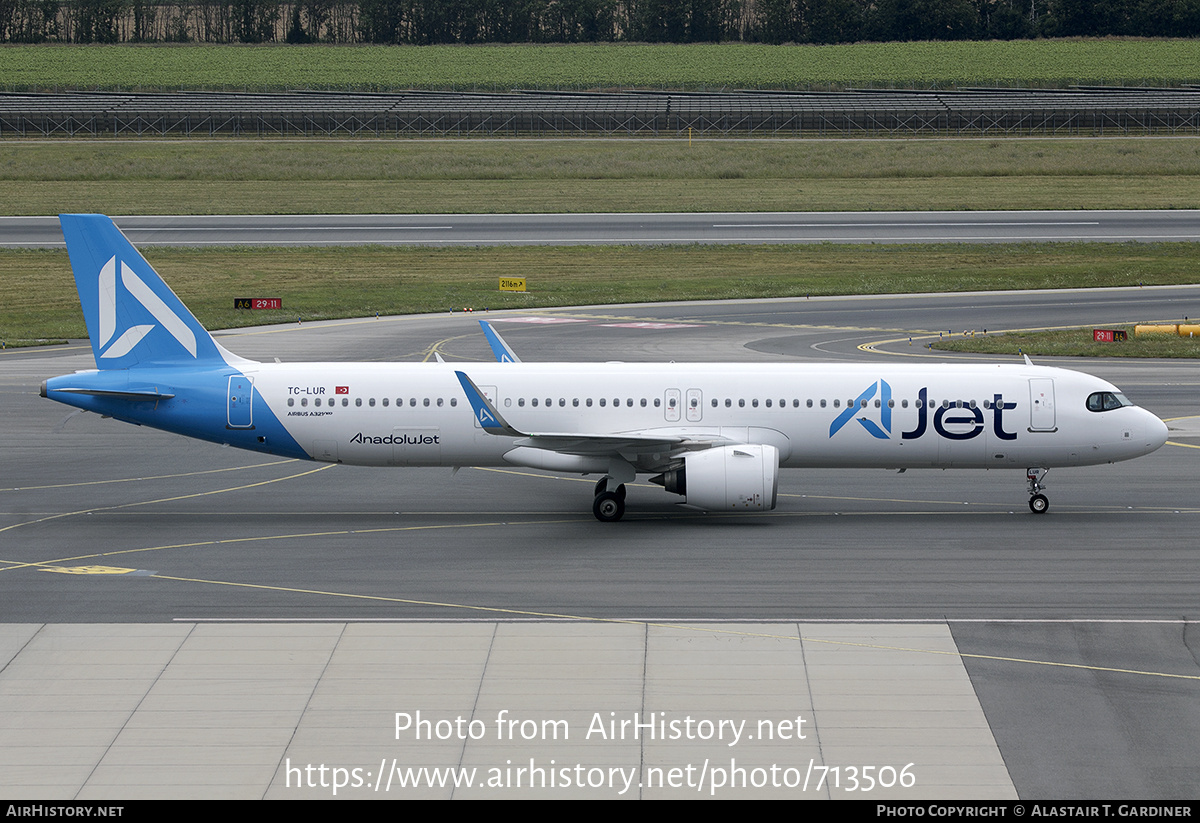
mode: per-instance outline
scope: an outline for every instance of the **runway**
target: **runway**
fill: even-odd
[[[279,680],[315,697],[289,717],[263,720],[263,776],[238,785],[235,796],[301,796],[288,788],[285,760],[379,764],[379,752],[395,751],[391,713],[422,707],[440,717],[517,706],[541,719],[568,716],[582,732],[593,713],[667,711],[673,716],[773,718],[799,712],[823,724],[825,763],[916,766],[920,782],[909,790],[856,795],[844,787],[809,796],[1038,798],[1195,796],[1200,671],[1192,654],[1198,576],[1193,558],[1200,377],[1193,363],[1110,359],[1059,364],[1092,372],[1172,422],[1171,443],[1151,456],[1124,465],[1054,471],[1048,479],[1053,511],[1036,518],[1026,508],[1023,475],[1000,472],[792,471],[781,476],[779,510],[759,517],[701,515],[676,508],[660,488],[634,485],[621,524],[599,525],[590,512],[590,478],[556,478],[531,471],[374,470],[273,460],[75,413],[36,396],[42,378],[93,365],[84,346],[0,352],[0,412],[7,479],[0,486],[0,701],[17,717],[54,718],[53,699],[12,711],[22,687],[12,673],[75,654],[103,681],[105,660],[159,648],[138,680],[150,706],[138,704],[95,728],[110,729],[116,746],[73,784],[13,783],[15,771],[0,770],[0,794],[129,796],[170,782],[149,751],[165,739],[180,742],[200,732],[178,732],[188,714],[173,685],[240,660],[281,666]],[[921,342],[945,332],[1180,318],[1200,314],[1200,288],[1170,288],[612,306],[489,315],[524,360],[886,360],[928,355]],[[451,362],[489,359],[474,315],[424,315],[243,330],[220,336],[226,349],[255,359],[416,360],[438,353]],[[450,754],[403,741],[426,764],[559,757],[605,763],[696,762],[743,751],[696,743],[688,749],[461,745]],[[756,753],[764,762],[809,762],[812,742]],[[918,662],[949,655],[957,668],[931,671]],[[136,785],[113,779],[123,762],[143,778]],[[562,621],[568,634],[537,635],[545,620]],[[32,742],[3,756],[49,755]],[[430,668],[419,678],[403,660],[422,660]],[[307,669],[286,669],[314,647]],[[445,640],[455,625],[474,639]],[[360,713],[340,727],[336,709]]]
[[[1187,210],[1111,211],[735,213],[400,215],[344,215],[114,216],[117,223],[136,246],[278,245],[285,246],[360,245],[502,245],[864,243],[982,243],[1092,241],[1116,242],[1193,241],[1200,239],[1200,212]],[[0,247],[62,248],[57,217],[0,217]]]

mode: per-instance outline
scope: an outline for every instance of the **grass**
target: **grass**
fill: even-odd
[[[217,329],[297,320],[446,311],[455,308],[518,308],[692,299],[763,298],[786,296],[1092,287],[1190,283],[1200,281],[1200,264],[1190,244],[1078,244],[845,246],[841,245],[788,246],[397,248],[369,247],[298,249],[150,249],[146,257],[207,328]],[[82,338],[86,333],[65,251],[0,251],[0,340],[14,346],[20,340]],[[283,311],[235,311],[232,299],[242,296],[283,297]],[[527,277],[530,293],[498,293],[498,277]]]
[[[1038,331],[1024,331],[982,335],[935,342],[931,347],[937,350],[994,354],[1027,354],[1031,356],[1170,358],[1200,358],[1200,338],[1157,335],[1135,337],[1133,325],[1103,327],[1126,330],[1128,339],[1122,342],[1094,342],[1092,327]]]
[[[518,180],[561,181],[590,180],[676,180],[687,179],[742,180],[907,179],[933,177],[1029,177],[1192,176],[1200,174],[1200,138],[1160,139],[955,139],[787,141],[717,140],[589,140],[286,140],[110,141],[98,140],[0,142],[0,181],[315,181]]]
[[[818,46],[731,44],[656,45],[639,44],[515,45],[464,47],[172,45],[138,46],[6,46],[0,50],[1,87],[11,90],[145,90],[212,89],[235,90],[335,89],[358,90],[448,89],[465,90],[659,88],[678,89],[900,87],[931,88],[980,85],[1064,87],[1073,84],[1144,85],[1183,84],[1200,80],[1200,43],[1191,39],[1028,40],[1024,41],[877,43]]]
[[[0,143],[0,201],[10,215],[98,211],[112,214],[415,213],[912,210],[949,210],[1089,208],[1200,208],[1200,138],[1167,139],[726,141],[551,141],[81,141]]]

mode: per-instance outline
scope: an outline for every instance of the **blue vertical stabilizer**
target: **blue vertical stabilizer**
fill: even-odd
[[[92,215],[60,215],[60,221],[74,274],[97,366],[101,369],[123,369],[139,366],[164,365],[217,365],[239,360],[221,348],[107,216]]]

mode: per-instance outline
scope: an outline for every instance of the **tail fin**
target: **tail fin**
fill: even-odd
[[[60,215],[60,221],[98,369],[125,369],[129,367],[174,364],[201,365],[231,363],[241,360],[221,348],[122,233],[106,215]]]

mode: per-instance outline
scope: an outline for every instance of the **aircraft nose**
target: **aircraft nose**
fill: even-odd
[[[1160,419],[1151,413],[1147,412],[1148,419],[1146,425],[1147,453],[1157,450],[1166,443],[1168,436],[1168,426]]]

